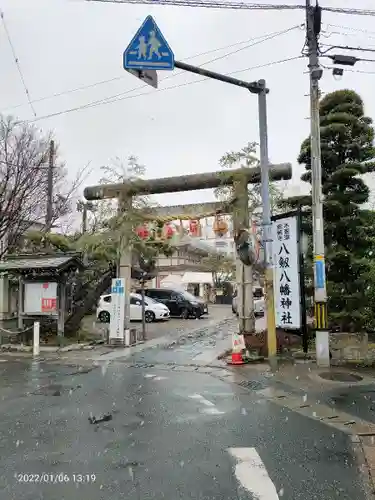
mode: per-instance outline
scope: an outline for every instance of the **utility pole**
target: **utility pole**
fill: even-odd
[[[271,215],[269,171],[268,142],[267,110],[266,101],[266,83],[263,79],[258,82],[262,87],[262,91],[258,93],[259,123],[260,153],[261,181],[262,217],[265,267],[266,310],[267,328],[268,359],[271,371],[276,371],[278,367],[277,358],[277,342],[274,299],[274,289],[272,237],[271,224]]]
[[[88,205],[87,203],[83,203],[82,218],[82,234],[85,234],[87,230],[87,219],[88,209]]]
[[[308,55],[309,59],[310,95],[311,135],[311,158],[312,192],[313,239],[314,273],[314,313],[316,336],[316,352],[317,366],[326,367],[330,366],[328,321],[327,312],[327,299],[325,269],[325,257],[324,232],[322,182],[321,153],[320,141],[319,90],[319,82],[323,73],[319,63],[318,37],[321,27],[321,9],[318,5],[312,6],[310,0],[306,0],[306,20]]]
[[[82,201],[81,200],[77,202],[77,212],[82,213],[81,232],[83,234],[87,233],[88,212],[94,212],[98,209],[97,208],[92,202],[88,202]]]
[[[49,158],[47,176],[47,196],[46,219],[46,232],[50,231],[52,226],[53,212],[53,179],[54,159],[55,151],[54,142],[55,141],[51,140],[49,150]]]
[[[77,211],[81,213],[82,213],[81,232],[83,234],[85,234],[87,230],[87,220],[88,210],[91,210],[92,203],[89,202],[79,201],[77,203]]]

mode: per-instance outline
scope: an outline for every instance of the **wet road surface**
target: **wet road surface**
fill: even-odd
[[[228,318],[235,318],[232,312],[231,305],[211,304],[208,308],[209,314],[204,316],[198,320],[191,319],[185,320],[174,317],[167,321],[163,321],[146,324],[146,338],[149,340],[155,340],[167,336],[172,332],[174,336],[186,334],[193,329],[205,328]],[[95,314],[84,318],[82,325],[83,329],[91,332],[93,331],[103,336],[105,330],[109,327],[107,323],[97,322]],[[142,326],[141,322],[133,321],[130,326],[141,332]]]
[[[198,370],[191,359],[210,358],[207,353],[222,336],[218,331],[216,339],[190,339],[163,348],[147,349],[125,359],[105,360],[98,367],[80,369],[54,364],[8,360],[0,363],[0,397],[1,405],[0,436],[0,499],[34,500],[43,499],[54,500],[75,499],[88,500],[117,499],[140,500],[184,499],[205,500],[300,500],[366,499],[349,436],[265,400],[255,391],[250,391],[236,384],[229,378],[225,381],[215,376],[223,369]],[[91,424],[88,417],[99,417],[106,413],[110,413],[112,420]]]

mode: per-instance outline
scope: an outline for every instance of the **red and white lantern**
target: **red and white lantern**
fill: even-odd
[[[189,223],[189,232],[191,236],[199,236],[200,230],[200,225],[198,220],[190,220]]]
[[[171,239],[174,235],[174,229],[171,224],[167,224],[164,229],[164,234],[166,239]]]
[[[149,231],[146,225],[141,225],[143,226],[139,226],[136,230],[136,232],[139,238],[143,239],[147,239],[149,236]]]

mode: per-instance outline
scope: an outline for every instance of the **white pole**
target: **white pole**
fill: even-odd
[[[33,356],[39,356],[40,350],[40,323],[36,321],[35,323],[34,321],[33,332]]]
[[[125,342],[125,346],[129,347],[130,345],[130,329],[126,328],[128,329],[125,329],[125,333],[124,338]]]

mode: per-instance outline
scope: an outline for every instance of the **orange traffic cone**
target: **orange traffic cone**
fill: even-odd
[[[226,364],[233,365],[241,365],[245,364],[245,361],[243,359],[241,351],[240,352],[236,352],[232,351],[231,360],[226,362],[228,363]]]

